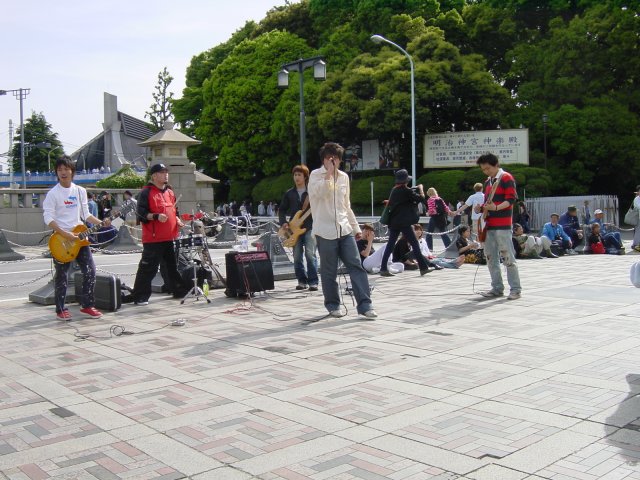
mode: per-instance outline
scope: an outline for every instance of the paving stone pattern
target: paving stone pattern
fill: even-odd
[[[629,284],[629,268],[640,256],[632,254],[621,256],[578,256],[518,262],[524,291],[521,300],[483,299],[476,292],[490,288],[487,268],[463,264],[462,269],[433,272],[423,278],[411,271],[389,278],[370,275],[377,321],[359,318],[348,294],[343,297],[348,316],[327,319],[321,292],[298,292],[293,280],[276,282],[276,291],[247,300],[225,298],[221,290],[212,290],[212,303],[189,301],[183,306],[168,296],[154,295],[148,307],[128,305],[100,320],[78,320],[78,305],[70,306],[75,319],[68,324],[54,320],[53,309],[19,300],[4,301],[0,331],[0,479],[69,479],[358,480],[552,480],[640,479],[640,291]],[[110,326],[122,325],[133,335],[111,336]],[[187,320],[183,328],[168,325],[178,317]]]

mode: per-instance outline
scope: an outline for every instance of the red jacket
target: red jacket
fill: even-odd
[[[151,183],[143,187],[139,197],[137,208],[138,217],[142,224],[142,243],[150,243],[172,241],[179,236],[179,229],[177,219],[178,211],[176,205],[176,199],[173,191],[169,186],[163,189],[159,189]],[[146,216],[150,213],[155,214],[164,214],[168,217],[167,221],[163,223],[158,220],[148,220]]]

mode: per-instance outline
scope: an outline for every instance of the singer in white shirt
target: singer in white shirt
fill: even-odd
[[[322,146],[319,153],[322,166],[311,172],[308,187],[311,208],[314,221],[313,233],[316,237],[318,251],[321,263],[321,281],[325,306],[332,317],[341,317],[346,314],[340,307],[341,303],[337,279],[338,267],[338,258],[342,261],[349,274],[357,306],[357,312],[366,319],[373,320],[378,316],[373,310],[367,274],[362,266],[356,240],[360,238],[361,231],[350,205],[350,188],[348,175],[339,170],[345,148],[335,143],[329,142]]]

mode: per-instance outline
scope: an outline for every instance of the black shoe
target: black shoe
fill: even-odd
[[[387,270],[382,270],[379,272],[381,276],[386,277],[391,277],[395,275],[391,273]]]
[[[310,285],[308,290],[311,291],[318,291],[318,286],[316,285]]]
[[[420,269],[420,275],[423,276],[431,271],[429,268],[425,268],[427,269]]]

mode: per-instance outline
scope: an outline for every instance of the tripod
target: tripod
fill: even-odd
[[[188,258],[192,265],[193,269],[193,286],[181,301],[180,303],[183,304],[187,298],[194,298],[196,302],[202,297],[206,299],[207,303],[211,303],[211,301],[201,288],[198,286],[197,269],[197,265],[194,259],[194,252],[197,248],[193,245],[189,245],[191,246],[187,247]],[[194,237],[191,237],[192,242]]]

